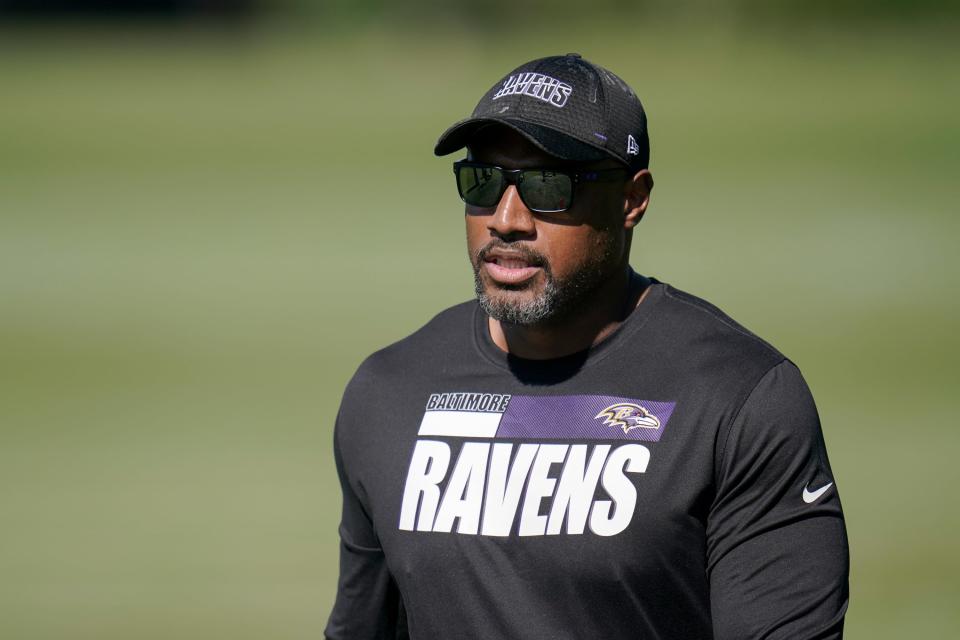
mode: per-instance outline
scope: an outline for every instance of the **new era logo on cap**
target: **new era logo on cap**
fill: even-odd
[[[636,141],[632,135],[628,134],[627,139],[627,155],[638,155],[640,151],[639,146]]]

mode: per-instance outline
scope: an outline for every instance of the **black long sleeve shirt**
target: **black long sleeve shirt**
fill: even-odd
[[[613,334],[587,351],[554,360],[531,361],[504,354],[490,339],[485,315],[473,301],[445,310],[415,334],[367,358],[346,388],[335,431],[335,455],[343,492],[340,571],[337,599],[325,632],[330,640],[483,638],[538,639],[840,639],[848,597],[848,551],[844,522],[813,399],[798,369],[779,352],[704,301],[654,280],[645,299]]]

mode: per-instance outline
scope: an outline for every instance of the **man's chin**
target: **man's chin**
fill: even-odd
[[[500,322],[525,326],[540,324],[550,319],[555,313],[548,296],[528,285],[522,288],[509,288],[500,285],[485,287],[477,292],[477,299],[482,309],[491,317]]]
[[[518,309],[523,309],[538,304],[538,296],[532,294],[532,292],[527,290],[511,290],[500,288],[493,289],[486,289],[483,293],[483,297],[492,305],[500,307],[512,307]]]
[[[557,314],[555,302],[555,292],[552,281],[541,273],[532,278],[516,283],[510,283],[494,280],[483,268],[475,272],[475,291],[478,302],[487,315],[500,322],[524,326],[534,326],[548,321]]]

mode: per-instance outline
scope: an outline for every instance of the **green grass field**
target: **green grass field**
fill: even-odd
[[[480,93],[514,65],[533,56],[574,51],[615,70],[637,89],[649,110],[656,189],[634,247],[634,267],[712,301],[798,362],[816,396],[847,517],[853,559],[849,639],[947,638],[960,636],[960,564],[956,402],[960,315],[957,199],[960,87],[954,78],[960,57],[951,34],[889,31],[866,34],[582,26],[564,32],[480,34],[372,29],[341,36],[318,30],[223,33],[64,29],[0,32],[0,607],[0,637],[14,639],[318,638],[333,600],[340,495],[328,446],[343,384],[366,354],[407,334],[442,308],[472,295],[461,217],[448,159],[433,158],[432,144],[446,125],[470,112]]]

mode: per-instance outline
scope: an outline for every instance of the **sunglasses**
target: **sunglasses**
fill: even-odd
[[[515,186],[522,202],[530,211],[538,213],[558,213],[566,211],[573,206],[576,185],[583,182],[623,181],[627,170],[619,168],[578,172],[559,169],[506,169],[492,165],[464,160],[455,162],[453,166],[460,198],[468,205],[486,208],[496,207],[510,183]]]

